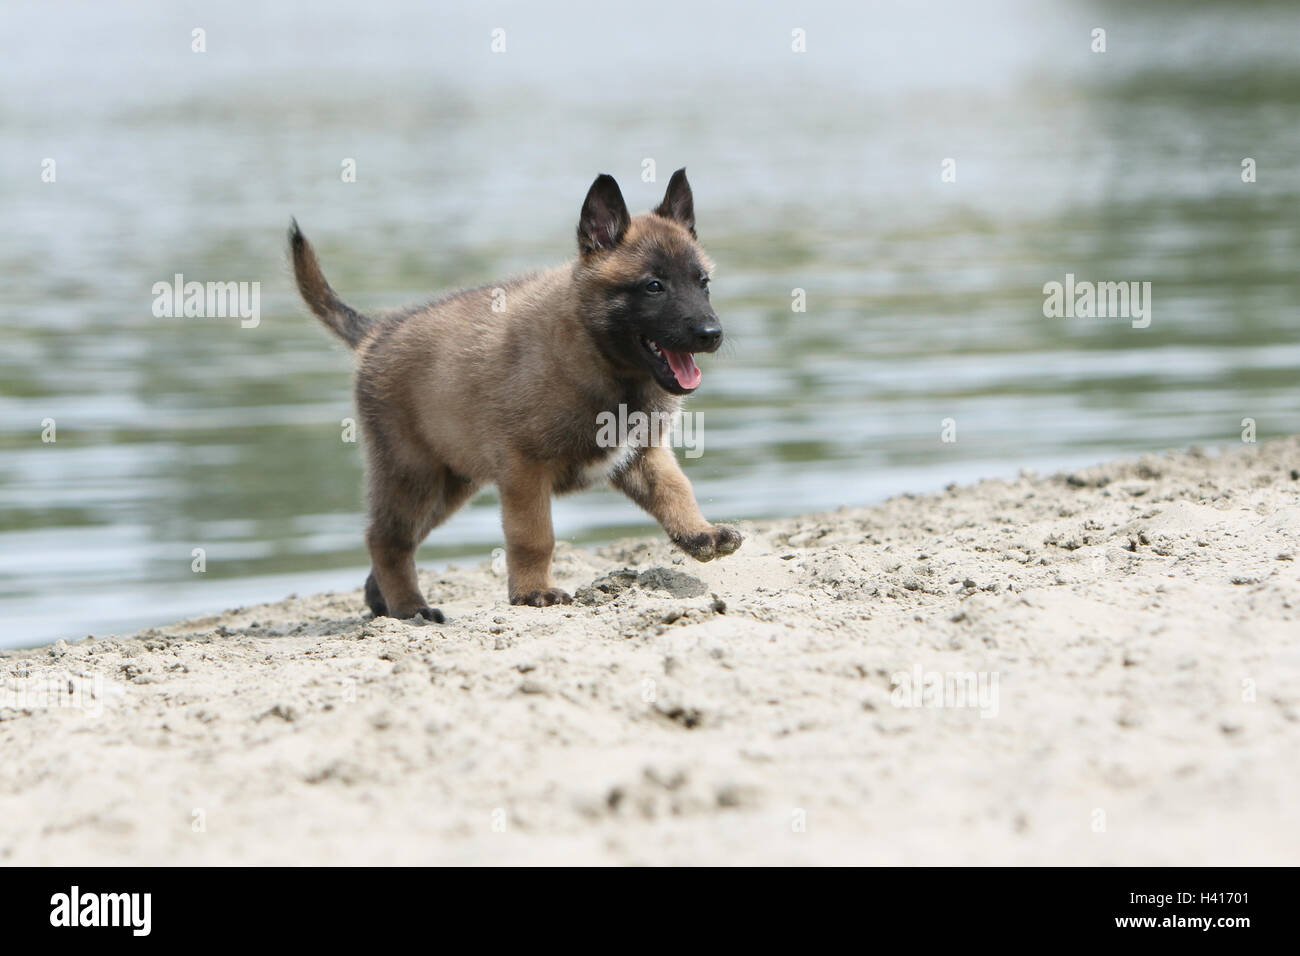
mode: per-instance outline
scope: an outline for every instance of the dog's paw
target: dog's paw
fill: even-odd
[[[372,572],[367,578],[364,587],[365,601],[375,617],[381,617],[388,616],[388,608]]]
[[[739,530],[733,527],[724,525],[715,525],[705,531],[673,537],[674,543],[687,554],[699,561],[704,562],[733,553],[740,547],[744,539]]]
[[[446,619],[441,610],[427,605],[408,609],[402,608],[390,609],[387,616],[415,624],[423,624],[427,622],[438,623],[445,623]]]
[[[555,588],[545,588],[511,595],[510,600],[512,605],[521,605],[541,607],[572,604],[572,595],[561,589]]]

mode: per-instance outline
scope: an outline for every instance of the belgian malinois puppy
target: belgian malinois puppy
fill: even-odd
[[[502,503],[510,603],[540,606],[572,603],[570,595],[556,586],[550,572],[554,541],[549,498],[606,477],[659,522],[677,546],[700,562],[733,553],[743,540],[736,528],[711,524],[703,517],[666,437],[614,446],[599,439],[598,415],[640,411],[651,421],[668,421],[702,379],[692,354],[717,350],[724,334],[709,299],[710,261],[696,238],[692,192],[682,169],[672,175],[665,197],[654,212],[632,217],[612,176],[598,175],[585,198],[577,229],[579,257],[568,264],[489,287],[456,292],[424,306],[368,317],[344,304],[325,280],[312,248],[294,222],[289,235],[297,286],[311,310],[357,353],[355,396],[368,459],[369,524],[365,537],[373,565],[364,590],[374,615],[444,621],[419,590],[414,555],[422,540],[485,484],[496,483]]]

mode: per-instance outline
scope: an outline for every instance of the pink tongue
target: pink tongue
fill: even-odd
[[[666,349],[662,349],[663,354],[667,360],[680,387],[692,390],[698,386],[702,378],[702,373],[695,364],[690,352],[679,352]]]

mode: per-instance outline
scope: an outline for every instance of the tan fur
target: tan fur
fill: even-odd
[[[356,399],[366,445],[370,523],[366,538],[373,565],[366,596],[375,612],[403,618],[419,614],[441,621],[419,592],[413,552],[426,535],[487,483],[499,486],[512,603],[543,605],[569,602],[570,596],[556,587],[549,573],[554,542],[550,511],[550,496],[583,486],[592,475],[619,465],[611,480],[657,519],[676,543],[701,561],[736,549],[741,537],[733,529],[711,526],[700,514],[688,482],[670,449],[650,447],[624,455],[596,445],[597,415],[622,405],[647,412],[675,413],[680,400],[653,383],[617,369],[598,344],[605,331],[584,307],[600,289],[635,280],[651,252],[706,258],[688,229],[655,213],[632,218],[618,247],[503,284],[505,310],[493,311],[493,287],[462,291],[418,309],[366,319],[357,341]],[[345,340],[356,327],[320,272],[314,252],[294,227],[294,268],[307,303]]]

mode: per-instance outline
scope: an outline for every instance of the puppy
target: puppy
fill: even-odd
[[[732,553],[743,541],[736,528],[707,522],[665,436],[616,445],[600,439],[599,418],[640,411],[651,421],[669,421],[702,378],[692,355],[717,350],[724,334],[709,299],[710,260],[696,239],[692,192],[683,169],[672,175],[664,199],[654,211],[631,218],[617,183],[609,174],[596,177],[580,210],[577,260],[495,286],[456,292],[421,307],[365,317],[342,302],[326,281],[313,250],[294,221],[288,237],[298,290],[312,311],[356,352],[355,398],[366,449],[369,516],[366,541],[372,564],[364,592],[374,615],[444,621],[419,590],[414,557],[419,543],[485,484],[496,483],[501,498],[510,603],[542,607],[572,602],[550,577],[554,542],[549,499],[605,477],[657,520],[677,547],[701,562]]]

